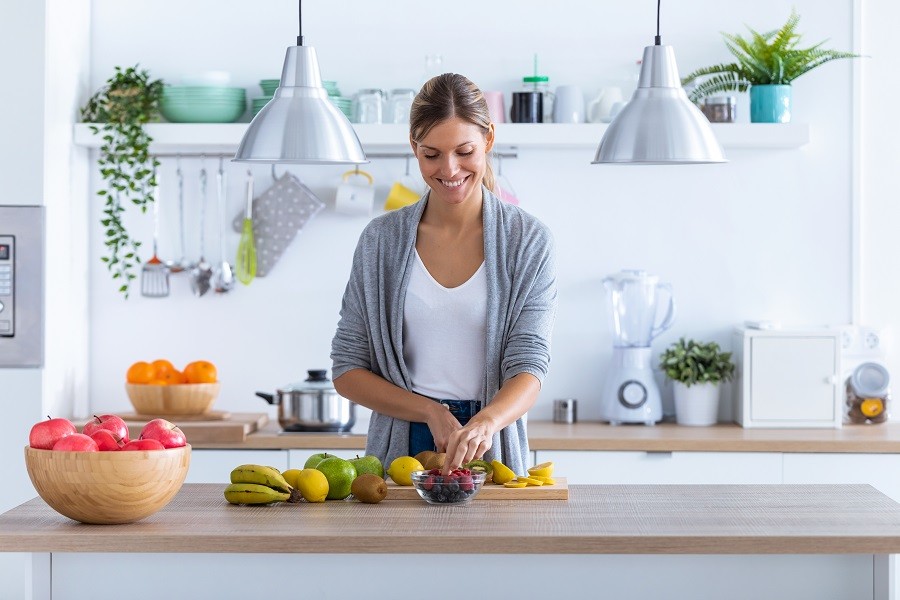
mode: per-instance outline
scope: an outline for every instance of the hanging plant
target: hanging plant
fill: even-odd
[[[124,69],[115,66],[115,72],[102,89],[92,96],[81,110],[82,121],[99,124],[89,126],[95,135],[102,132],[102,141],[99,151],[98,166],[106,187],[96,193],[106,200],[101,223],[105,231],[106,256],[101,257],[114,279],[121,282],[119,290],[127,299],[131,281],[136,278],[135,268],[140,261],[137,251],[141,244],[130,236],[122,220],[128,202],[138,206],[143,213],[153,201],[153,193],[156,186],[155,168],[160,163],[148,152],[152,139],[146,132],[144,124],[159,119],[159,106],[163,91],[163,80],[151,80],[148,70],[138,70],[138,65]]]

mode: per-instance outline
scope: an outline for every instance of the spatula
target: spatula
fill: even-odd
[[[202,166],[200,173],[201,196],[200,217],[200,258],[191,273],[191,285],[193,293],[198,297],[206,294],[210,288],[210,280],[212,276],[212,268],[205,258],[205,217],[207,198],[207,170]]]
[[[141,292],[143,296],[155,298],[167,297],[170,291],[169,280],[169,267],[158,258],[160,183],[158,174],[154,173],[156,184],[153,194],[153,218],[154,222],[153,239],[153,257],[143,264],[141,275]]]
[[[257,267],[257,260],[253,232],[252,214],[253,192],[253,177],[252,172],[248,170],[247,197],[247,203],[245,217],[243,221],[241,236],[239,242],[236,260],[236,276],[239,281],[245,285],[249,285],[256,275]]]

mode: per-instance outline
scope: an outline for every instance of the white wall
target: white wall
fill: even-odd
[[[644,268],[673,283],[680,311],[675,326],[654,343],[655,353],[683,334],[730,345],[730,328],[746,319],[773,319],[788,325],[840,324],[851,320],[851,62],[840,60],[796,81],[794,120],[811,124],[811,144],[786,151],[731,151],[725,166],[615,168],[589,165],[594,151],[521,150],[519,159],[504,161],[504,170],[526,208],[550,225],[558,242],[560,311],[554,337],[552,369],[532,416],[549,419],[553,397],[579,397],[581,418],[597,419],[597,397],[611,343],[600,279],[622,268]],[[95,410],[128,410],[122,384],[127,366],[135,360],[168,357],[179,365],[201,357],[218,363],[224,388],[217,408],[246,411],[267,409],[253,394],[301,379],[306,369],[330,365],[328,354],[353,248],[364,221],[333,212],[333,190],[344,168],[302,167],[292,169],[330,205],[300,233],[272,274],[224,297],[192,298],[185,278],[174,278],[171,298],[121,300],[100,261],[99,202],[94,202],[91,217],[90,406]],[[489,3],[461,0],[438,10],[411,0],[383,3],[354,1],[305,3],[304,42],[316,47],[325,79],[334,79],[346,96],[361,87],[401,87],[418,85],[427,53],[443,53],[445,69],[464,73],[484,88],[511,92],[530,71],[534,52],[553,85],[580,83],[589,99],[603,85],[628,79],[644,46],[653,42],[655,3],[570,2],[556,8],[537,0]],[[251,97],[259,94],[257,80],[279,76],[284,50],[296,37],[296,4],[285,0],[266,2],[264,11],[246,2],[93,1],[92,89],[98,88],[117,65],[139,64],[169,82],[206,69],[227,69]],[[718,2],[701,0],[679,13],[675,4],[663,5],[662,40],[675,46],[681,72],[728,59],[719,31],[745,32],[744,22],[762,31],[780,26],[795,5],[802,17],[800,29],[810,43],[826,39],[839,50],[852,48],[852,1],[794,2],[767,0],[724,12]],[[163,257],[177,255],[173,160],[163,163]],[[377,160],[366,168],[376,176],[379,199],[404,168],[401,160]],[[197,161],[186,161],[192,238],[189,256],[196,259]],[[244,168],[229,164],[229,216],[240,211]],[[151,219],[134,213],[128,226],[150,245]],[[207,255],[217,255],[213,226],[207,228]],[[268,169],[254,169],[259,191],[268,184]],[[228,255],[232,256],[239,236],[228,233]],[[133,14],[141,14],[141,27],[134,26]]]

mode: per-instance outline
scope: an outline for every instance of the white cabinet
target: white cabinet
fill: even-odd
[[[900,455],[892,454],[859,454],[847,453],[833,454],[818,453],[814,454],[784,454],[784,483],[798,484],[821,483],[864,483],[869,484],[896,501],[900,502]]]
[[[554,474],[566,478],[569,484],[743,484],[780,483],[782,479],[782,458],[781,453],[696,452],[541,451],[536,451],[536,462],[554,461]]]
[[[288,469],[288,451],[282,450],[219,450],[193,449],[191,453],[191,462],[185,483],[229,483],[231,469],[243,464],[259,464],[274,467],[281,471]]]

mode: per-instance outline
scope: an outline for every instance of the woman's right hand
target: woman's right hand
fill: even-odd
[[[462,428],[459,422],[446,405],[434,401],[435,408],[427,420],[427,424],[434,440],[436,448],[438,452],[445,452],[451,434]]]

